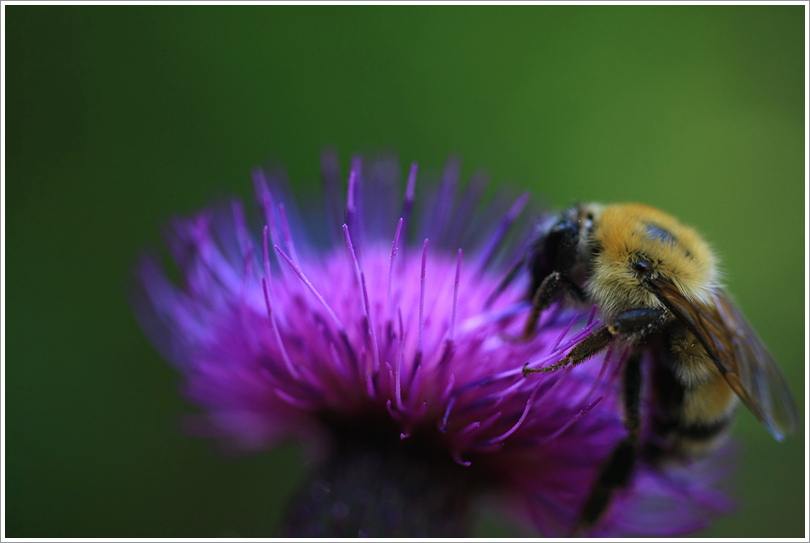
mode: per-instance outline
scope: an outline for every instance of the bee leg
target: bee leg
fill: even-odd
[[[642,337],[660,330],[662,326],[666,323],[667,311],[661,308],[642,308],[622,312],[614,317],[607,327],[613,335],[628,336],[637,336]]]
[[[584,300],[585,295],[581,288],[559,272],[551,272],[542,282],[535,292],[532,301],[532,309],[527,319],[524,329],[522,339],[526,340],[533,336],[536,326],[543,311],[548,308],[559,294],[569,293],[570,295],[578,300]]]
[[[636,336],[641,337],[659,330],[666,321],[666,310],[655,308],[643,308],[622,312],[615,316],[607,325],[588,335],[578,343],[574,347],[562,360],[554,364],[540,368],[529,368],[524,365],[523,376],[533,373],[546,373],[558,370],[571,364],[576,366],[607,347],[615,336],[626,337]]]
[[[608,327],[602,327],[587,336],[574,346],[574,347],[564,359],[554,364],[540,368],[529,368],[524,365],[523,372],[524,376],[533,373],[547,373],[555,371],[564,367],[570,364],[577,365],[607,347],[613,339],[614,335],[611,332]]]
[[[602,469],[581,510],[573,531],[574,534],[579,534],[595,525],[607,508],[614,492],[618,489],[626,487],[630,480],[636,462],[640,427],[639,409],[642,378],[640,365],[641,357],[639,353],[634,353],[627,359],[624,371],[624,424],[628,433],[614,448],[608,460]]]

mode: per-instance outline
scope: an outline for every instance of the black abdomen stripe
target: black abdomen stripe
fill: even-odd
[[[729,414],[709,424],[701,423],[689,425],[676,425],[674,431],[678,436],[695,441],[704,441],[713,439],[723,432],[727,431],[733,419],[732,413]]]

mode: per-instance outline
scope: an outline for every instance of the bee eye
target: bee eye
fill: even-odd
[[[634,263],[633,267],[636,272],[640,274],[646,274],[651,271],[651,267],[649,263],[645,261],[641,260]]]

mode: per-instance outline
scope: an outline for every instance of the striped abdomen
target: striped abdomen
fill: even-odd
[[[654,431],[661,439],[659,452],[667,456],[697,456],[711,451],[720,444],[730,428],[738,399],[712,359],[708,357],[705,350],[693,334],[677,323],[667,335],[668,353],[654,373],[655,402],[657,406]]]

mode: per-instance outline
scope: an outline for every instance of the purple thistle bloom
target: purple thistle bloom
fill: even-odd
[[[624,435],[617,375],[627,353],[612,349],[575,368],[523,378],[521,368],[551,365],[600,323],[596,316],[556,307],[544,313],[532,340],[518,341],[528,310],[528,276],[517,279],[488,307],[487,301],[523,248],[504,241],[527,200],[524,194],[506,210],[496,202],[481,206],[484,184],[476,177],[457,199],[458,162],[450,161],[429,205],[416,205],[416,164],[411,167],[403,197],[397,184],[398,164],[390,159],[364,164],[353,158],[346,199],[340,197],[336,157],[324,156],[327,233],[332,241],[319,248],[302,230],[318,221],[303,221],[281,178],[268,181],[260,169],[253,173],[262,226],[250,230],[240,203],[174,221],[168,246],[181,271],[180,285],[172,284],[155,258],[143,257],[136,273],[141,288],[134,307],[142,325],[161,352],[182,373],[186,397],[205,411],[189,425],[194,434],[220,437],[231,448],[248,451],[271,447],[283,439],[300,438],[322,454],[321,467],[290,507],[282,534],[305,536],[464,536],[470,532],[470,510],[478,496],[493,496],[514,519],[528,521],[544,536],[567,535],[604,461]],[[717,488],[729,470],[724,451],[709,458],[664,468],[639,464],[629,487],[618,492],[592,536],[666,536],[698,530],[733,505]]]

